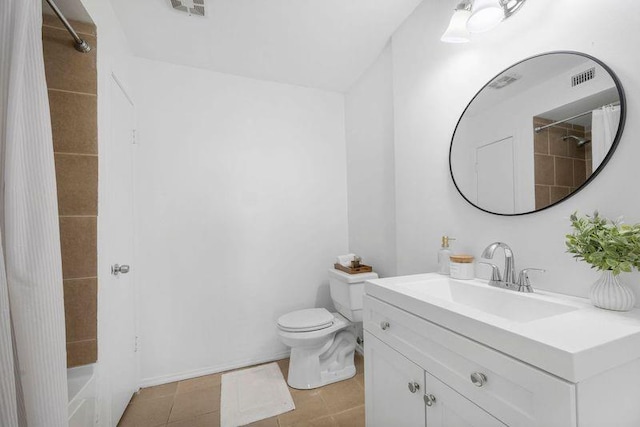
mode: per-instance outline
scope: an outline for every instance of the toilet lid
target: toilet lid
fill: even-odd
[[[315,308],[313,309],[306,309],[292,312],[281,316],[278,320],[278,325],[282,330],[292,332],[306,332],[318,330],[326,328],[333,324],[334,316],[327,310],[323,308]]]

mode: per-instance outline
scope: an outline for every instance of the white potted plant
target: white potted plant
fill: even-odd
[[[574,213],[570,218],[574,233],[566,235],[567,252],[572,253],[574,258],[585,261],[593,268],[602,272],[601,276],[593,285],[590,290],[590,299],[595,306],[606,309],[620,311],[627,311],[633,309],[635,302],[635,293],[619,279],[620,272],[630,272],[634,269],[640,269],[640,224],[631,225],[623,224],[620,220],[614,221],[601,217],[596,210],[593,216],[588,215],[581,217]]]

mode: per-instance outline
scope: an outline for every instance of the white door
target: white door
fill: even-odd
[[[477,205],[482,208],[496,213],[511,214],[515,213],[515,197],[513,141],[512,137],[507,138],[477,148],[476,157],[477,189]]]
[[[425,405],[423,401],[424,379],[424,370],[369,333],[365,330],[365,397],[366,421],[367,427],[417,427],[425,425]]]
[[[426,423],[427,427],[503,427],[507,426],[467,399],[425,371],[425,391],[424,389],[425,402],[431,404],[426,407]]]
[[[135,304],[133,252],[134,233],[133,204],[133,147],[135,135],[134,104],[113,75],[110,82],[110,139],[103,147],[105,157],[103,176],[106,181],[104,187],[105,195],[100,214],[103,226],[101,230],[105,253],[110,265],[119,265],[130,266],[131,271],[126,273],[110,274],[106,283],[101,283],[103,300],[100,309],[104,311],[102,318],[105,330],[104,339],[99,344],[102,348],[104,369],[109,385],[111,405],[110,423],[115,426],[121,417],[138,385],[136,351]]]

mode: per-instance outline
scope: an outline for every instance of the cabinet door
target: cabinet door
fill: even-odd
[[[427,406],[426,415],[427,427],[503,427],[507,426],[467,399],[428,373],[425,373],[425,403],[430,402],[432,406]]]
[[[379,340],[365,330],[365,387],[366,423],[367,427],[416,427],[425,426],[425,405],[423,400],[424,386],[424,370]]]

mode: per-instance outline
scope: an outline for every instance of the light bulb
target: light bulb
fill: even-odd
[[[474,0],[472,8],[472,12],[467,22],[467,30],[472,33],[478,33],[487,31],[497,26],[504,18],[504,10],[499,0]]]

